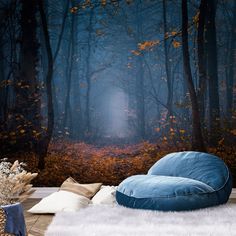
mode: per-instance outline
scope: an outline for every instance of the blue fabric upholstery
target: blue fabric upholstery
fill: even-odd
[[[2,208],[5,212],[6,217],[5,232],[8,233],[12,234],[16,236],[25,236],[26,234],[26,229],[25,222],[24,218],[22,205],[19,203],[14,203],[16,204],[1,206]]]
[[[122,205],[133,208],[147,209],[169,211],[173,211],[190,210],[218,205],[227,202],[232,189],[232,181],[230,173],[227,167],[222,160],[215,156],[210,154],[197,152],[179,152],[177,153],[171,153],[164,157],[151,167],[147,175],[140,175],[132,176],[124,180],[118,187],[116,194],[117,202]]]
[[[222,160],[215,156],[210,154],[198,152],[189,151],[187,152],[180,152],[168,154],[153,165],[148,172],[149,175],[162,175],[182,177],[194,179],[203,182],[207,184],[216,190],[224,185],[229,177],[229,173],[228,169]]]

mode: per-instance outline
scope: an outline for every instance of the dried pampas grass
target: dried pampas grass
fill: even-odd
[[[21,202],[25,200],[34,192],[32,189],[32,184],[29,183],[39,174],[25,171],[23,167],[26,165],[22,163],[21,162],[20,164],[18,160],[11,164],[12,163],[6,161],[6,159],[2,159],[0,163],[0,205],[4,205],[11,204],[17,202]]]

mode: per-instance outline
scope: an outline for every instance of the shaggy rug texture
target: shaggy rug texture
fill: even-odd
[[[131,209],[119,206],[90,206],[77,212],[65,212],[57,213],[46,232],[46,236],[127,236],[148,236],[163,235],[174,236],[178,235],[185,236],[199,235],[224,236],[236,236],[236,204],[227,203],[228,204],[210,208],[186,212],[163,212]]]

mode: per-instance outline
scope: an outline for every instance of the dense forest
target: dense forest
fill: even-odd
[[[57,185],[67,175],[75,175],[83,182],[100,181],[115,184],[128,175],[143,172],[165,153],[182,150],[194,150],[214,153],[225,160],[234,175],[236,171],[236,47],[236,0],[230,0],[52,0],[0,0],[0,144],[1,158],[19,159],[27,162],[30,168],[41,172],[37,185]],[[54,180],[48,180],[55,174]]]

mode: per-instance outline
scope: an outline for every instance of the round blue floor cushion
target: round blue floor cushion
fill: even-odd
[[[118,187],[116,194],[116,200],[121,205],[132,208],[157,210],[166,211],[174,211],[191,210],[213,206],[225,203],[228,201],[232,188],[232,180],[230,172],[224,162],[216,156],[210,154],[198,152],[187,151],[183,152],[172,153],[167,155],[155,163],[149,170],[147,175],[138,175],[132,176],[124,180]]]

